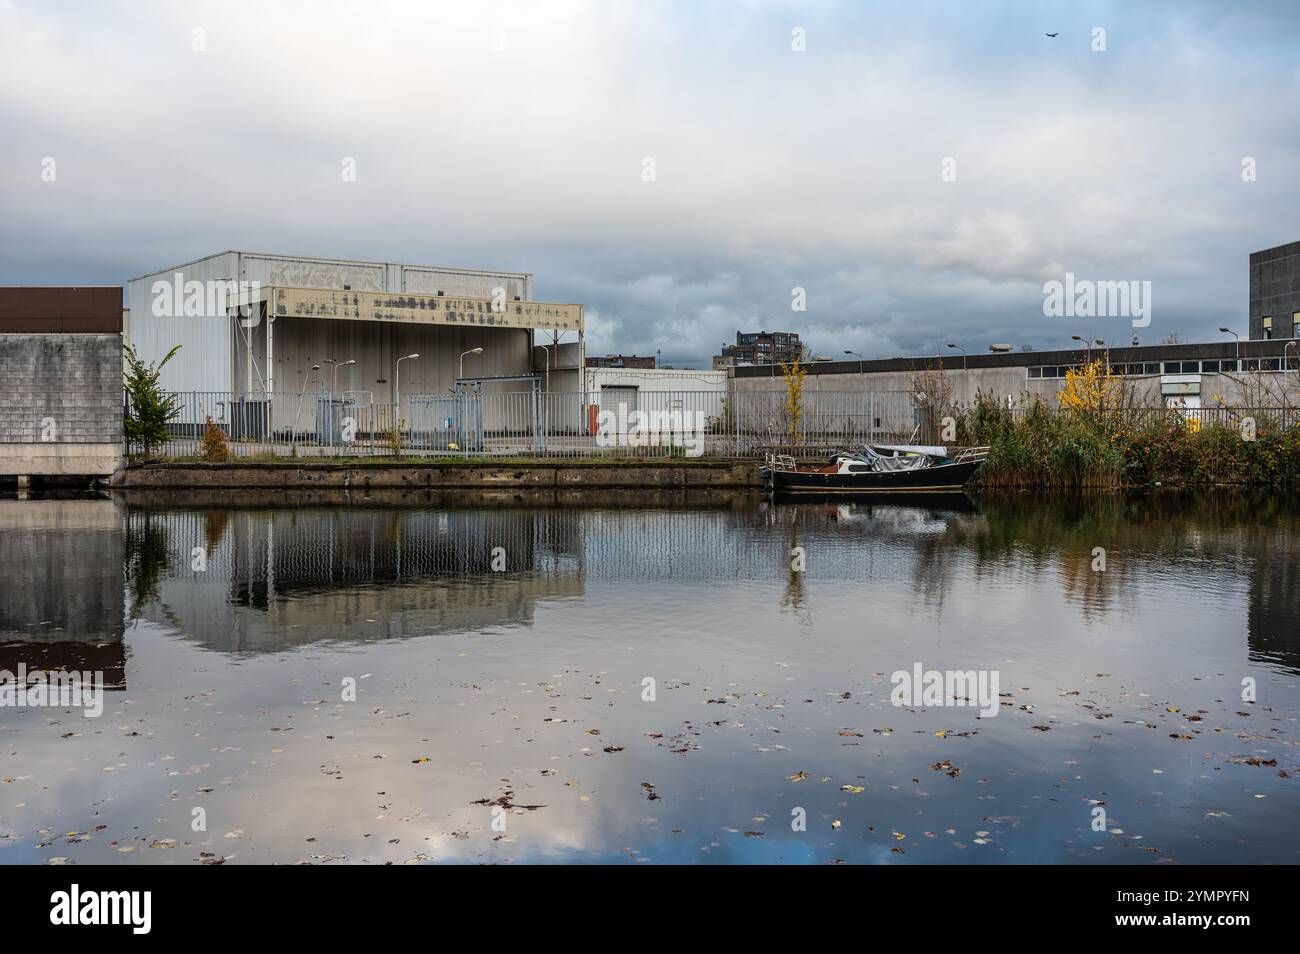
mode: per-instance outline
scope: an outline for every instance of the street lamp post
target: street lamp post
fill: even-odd
[[[330,443],[332,447],[336,424],[335,408],[336,403],[340,403],[337,392],[337,371],[341,366],[356,365],[356,359],[350,359],[344,362],[340,362],[336,359],[328,358],[324,362],[332,364],[331,385],[329,396],[327,431],[330,436]]]
[[[947,343],[947,348],[959,350],[963,353],[963,372],[967,371],[967,361],[966,361],[968,354],[964,348],[954,343],[951,342]]]
[[[844,354],[858,357],[859,361],[859,375],[863,374],[863,355],[857,352],[845,349]]]
[[[459,364],[458,380],[463,379],[463,360],[466,355],[475,354],[481,354],[485,351],[482,347],[478,347],[468,350],[460,355]]]
[[[400,435],[401,412],[400,397],[400,365],[401,361],[411,359],[419,359],[419,353],[413,353],[399,358],[395,363],[394,401],[395,409],[395,428]]]
[[[291,442],[296,443],[296,431],[300,417],[306,387],[312,373],[320,370],[320,365],[315,363],[304,377],[292,431],[290,436]]]
[[[1285,344],[1283,352],[1282,370],[1285,372],[1288,368],[1287,351],[1293,347],[1297,347],[1298,353],[1300,355],[1300,342],[1294,339],[1292,339]]]
[[[1082,343],[1085,347],[1085,362],[1090,364],[1091,358],[1091,340],[1077,335],[1072,335],[1070,339]]]
[[[1236,346],[1235,350],[1236,354],[1236,369],[1239,373],[1241,370],[1240,357],[1240,339],[1237,333],[1226,327],[1220,327],[1218,330],[1222,333],[1232,334],[1236,342]]]
[[[335,365],[332,370],[332,377],[331,396],[337,395],[337,371],[342,367],[357,364],[356,360],[352,359],[342,362],[338,362],[333,359],[326,359]]]
[[[545,361],[545,390],[549,393],[549,351],[546,345],[539,346],[544,353]]]

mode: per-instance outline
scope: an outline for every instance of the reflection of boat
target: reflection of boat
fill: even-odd
[[[865,446],[862,452],[836,452],[825,465],[798,465],[791,456],[768,454],[759,475],[774,492],[808,494],[881,493],[947,493],[960,491],[982,464],[988,453],[988,447],[966,448],[951,456],[941,447],[893,445],[889,446]]]

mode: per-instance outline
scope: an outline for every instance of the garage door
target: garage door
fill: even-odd
[[[601,391],[600,400],[601,411],[608,410],[620,415],[620,420],[625,420],[626,416],[637,410],[638,404],[638,391],[637,387],[619,386],[603,386]],[[625,409],[620,414],[620,405]]]

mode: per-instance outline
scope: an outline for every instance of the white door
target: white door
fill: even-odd
[[[1177,410],[1186,420],[1195,422],[1194,427],[1199,427],[1200,423],[1201,395],[1171,395],[1166,397],[1166,408],[1170,410]]]

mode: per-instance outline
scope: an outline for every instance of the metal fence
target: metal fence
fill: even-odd
[[[943,418],[933,408],[919,407],[910,392],[804,391],[796,414],[785,388],[738,391],[654,391],[608,388],[599,392],[561,393],[533,389],[491,393],[467,389],[455,393],[403,395],[401,414],[396,404],[370,400],[369,392],[238,394],[219,392],[174,392],[178,413],[169,426],[167,442],[150,449],[152,457],[202,457],[204,432],[209,421],[219,429],[231,457],[485,456],[622,457],[704,456],[752,458],[772,450],[807,453],[859,447],[865,443],[950,443],[939,429]],[[1178,416],[1193,426],[1240,426],[1245,417],[1253,417],[1260,428],[1286,428],[1300,424],[1300,409],[1169,408],[1131,408],[1121,412],[1135,422]],[[132,445],[128,451],[139,455],[145,448]]]
[[[1192,429],[1207,427],[1223,427],[1236,430],[1249,424],[1259,431],[1281,431],[1300,426],[1300,407],[1267,406],[1263,407],[1187,407],[1171,405],[1152,407],[1127,407],[1108,412],[1116,418],[1136,426],[1155,423],[1180,423]],[[918,435],[918,441],[944,443],[940,438],[943,418],[937,412],[926,419]],[[1021,405],[1007,410],[1013,419],[1021,421],[1029,410]],[[1044,405],[1049,414],[1069,413]]]
[[[661,457],[666,456],[750,456],[775,446],[856,446],[866,441],[903,440],[915,433],[919,419],[907,392],[805,392],[798,415],[792,412],[786,389],[729,393],[722,391],[657,391],[611,388],[589,393],[544,392],[534,389],[490,393],[467,389],[455,393],[403,395],[400,416],[396,404],[372,401],[366,392],[273,393],[173,392],[177,413],[168,428],[168,441],[150,449],[151,456],[200,457],[209,420],[219,430],[232,457],[338,457],[395,455],[500,455]],[[144,448],[131,445],[130,453],[142,453]]]

